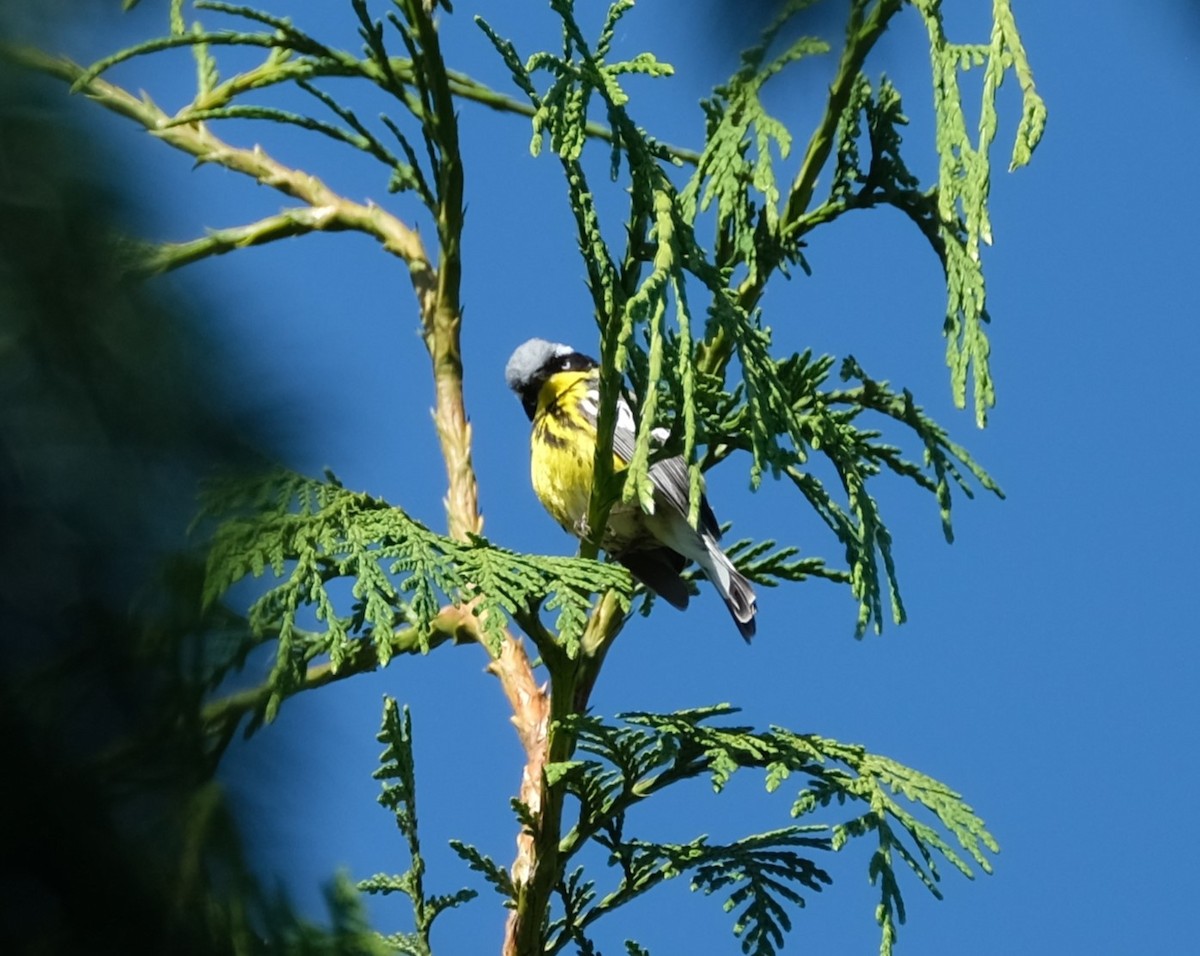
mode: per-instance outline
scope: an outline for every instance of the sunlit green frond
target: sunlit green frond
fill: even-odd
[[[427,896],[424,887],[425,866],[419,842],[411,718],[408,709],[399,707],[395,699],[386,696],[381,729],[376,738],[386,746],[374,777],[384,782],[378,802],[393,812],[397,827],[407,844],[411,867],[401,875],[378,874],[358,882],[357,890],[374,895],[402,894],[409,899],[413,914],[414,932],[394,934],[383,938],[403,952],[421,956],[432,956],[430,933],[435,920],[442,912],[462,905],[478,895],[474,890],[464,889],[450,895]]]
[[[450,847],[458,856],[466,862],[471,870],[481,873],[497,892],[507,900],[511,900],[516,892],[510,875],[507,869],[471,845],[455,840],[450,840]]]
[[[739,912],[734,932],[743,938],[744,952],[774,953],[791,923],[784,904],[805,905],[795,885],[816,891],[833,881],[829,872],[796,849],[819,852],[842,849],[860,836],[875,840],[868,862],[868,877],[881,889],[879,917],[884,951],[888,953],[904,914],[897,861],[937,898],[941,896],[936,859],[940,857],[970,878],[974,865],[990,873],[989,855],[999,851],[995,840],[959,794],[938,781],[859,746],[777,728],[761,731],[720,722],[737,711],[726,704],[668,714],[634,713],[621,715],[621,723],[609,723],[598,717],[573,716],[566,724],[587,757],[557,766],[554,780],[580,801],[579,821],[563,840],[562,852],[570,858],[590,840],[604,847],[621,874],[616,889],[561,921],[564,935],[573,926],[578,933],[606,913],[666,879],[690,872],[694,890],[731,892],[725,909]],[[767,791],[776,793],[789,779],[802,785],[790,808],[793,818],[836,810],[828,822],[752,835],[718,848],[702,837],[685,844],[661,844],[627,835],[629,811],[643,800],[676,783],[705,776],[719,792],[736,771],[761,770]]]
[[[810,5],[807,1],[789,3],[763,35],[761,44],[743,53],[741,66],[726,84],[716,87],[713,98],[702,104],[707,120],[706,146],[697,169],[681,195],[683,207],[689,221],[716,203],[717,232],[726,247],[721,254],[723,266],[746,265],[749,283],[757,278],[760,258],[765,251],[776,253],[776,231],[779,225],[781,193],[777,180],[773,150],[784,161],[791,152],[792,135],[787,126],[767,111],[760,97],[764,84],[790,64],[809,56],[827,53],[830,46],[823,40],[801,36],[769,62],[766,53],[780,32],[798,11]],[[768,268],[778,263],[776,255]]]
[[[385,665],[392,652],[391,637],[398,626],[416,627],[424,649],[431,626],[443,603],[470,604],[489,640],[500,641],[509,615],[537,609],[547,597],[558,614],[559,637],[568,648],[578,645],[592,596],[612,589],[628,596],[633,585],[622,567],[575,558],[533,557],[499,548],[478,537],[463,543],[432,532],[400,510],[367,495],[348,491],[335,481],[317,481],[287,472],[215,485],[207,494],[205,518],[214,522],[204,600],[212,604],[238,581],[270,572],[277,582],[253,603],[249,616],[254,640],[277,640],[276,663],[269,682],[274,692],[268,720],[285,695],[300,682],[306,663],[326,653],[335,667],[352,652],[355,641],[370,640]],[[350,586],[350,602],[338,597],[334,583],[341,581]],[[304,613],[315,619],[301,624]]]
[[[786,477],[836,536],[849,566],[845,576],[820,571],[824,564],[814,558],[803,571],[848,582],[859,605],[856,633],[881,629],[887,604],[894,623],[903,622],[905,615],[892,555],[891,536],[871,489],[884,471],[908,480],[936,497],[948,541],[952,539],[950,516],[952,484],[973,497],[971,478],[985,489],[1001,494],[993,479],[918,406],[909,393],[895,394],[886,383],[869,379],[852,357],[842,361],[841,379],[862,382],[854,389],[829,388],[828,382],[835,360],[804,353],[777,360],[769,355],[769,332],[743,327],[734,332],[743,371],[744,390],[715,399],[712,406],[721,410],[720,419],[705,421],[709,453],[705,468],[738,449],[748,451],[758,463]],[[921,461],[907,457],[901,446],[884,440],[873,419],[863,413],[875,413],[900,426],[921,444]],[[813,455],[830,463],[839,479],[836,492],[827,487],[808,463]]]
[[[994,24],[990,44],[953,44],[946,38],[939,0],[913,0],[928,28],[939,161],[938,194],[939,225],[944,243],[948,298],[945,326],[947,357],[956,404],[965,405],[968,376],[972,377],[976,421],[981,427],[995,399],[988,358],[989,347],[984,326],[989,322],[980,247],[993,241],[987,203],[991,180],[990,147],[999,127],[995,102],[1000,83],[1009,68],[1016,71],[1022,94],[1022,119],[1017,132],[1012,164],[1014,168],[1027,162],[1044,129],[1046,112],[1043,101],[1036,91],[1008,0],[997,0],[994,10]],[[978,68],[985,70],[979,127],[974,138],[968,130],[959,82],[961,73]]]

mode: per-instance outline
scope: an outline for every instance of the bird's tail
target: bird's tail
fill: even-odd
[[[726,604],[742,637],[748,644],[756,632],[756,598],[751,584],[748,579],[739,572],[722,550],[714,537],[704,533],[703,538],[705,553],[698,561]]]

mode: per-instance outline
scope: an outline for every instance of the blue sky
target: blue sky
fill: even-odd
[[[899,953],[1175,952],[1191,937],[1196,883],[1185,804],[1198,779],[1194,538],[1199,529],[1194,484],[1195,194],[1186,173],[1200,149],[1194,102],[1200,74],[1200,20],[1182,4],[1020,3],[1016,14],[1051,120],[1031,167],[1004,174],[1015,119],[1013,90],[1005,88],[991,204],[995,246],[985,251],[998,403],[984,432],[951,404],[940,331],[944,292],[937,262],[911,226],[885,214],[863,214],[812,234],[807,254],[815,274],[773,286],[762,307],[782,347],[855,355],[870,373],[906,388],[1000,480],[1008,500],[956,501],[956,544],[943,543],[934,502],[895,482],[879,490],[893,536],[910,623],[855,642],[850,594],[821,581],[760,592],[759,637],[747,649],[707,587],[684,618],[666,606],[628,626],[611,655],[592,702],[600,714],[735,702],[751,720],[861,743],[942,779],[965,794],[1002,844],[995,875],[968,882],[946,869],[941,904],[911,882]],[[204,303],[236,362],[229,385],[263,408],[305,472],[331,467],[347,485],[381,496],[438,528],[444,477],[429,416],[431,388],[407,277],[398,263],[358,236],[315,236],[202,263],[171,282]],[[231,755],[252,838],[298,901],[318,914],[318,885],[341,865],[357,878],[407,865],[387,811],[373,807],[381,695],[391,693],[412,706],[430,887],[449,893],[466,879],[444,842],[457,836],[507,863],[516,831],[506,803],[518,785],[522,755],[482,650],[451,648],[287,703],[276,724]],[[595,332],[557,162],[529,157],[527,123],[464,103],[460,112],[469,183],[464,287],[467,388],[487,536],[510,548],[569,554],[574,545],[540,509],[527,483],[527,420],[503,384],[503,363],[514,346],[534,334],[595,351]],[[649,48],[678,69],[674,79],[632,84],[635,116],[667,141],[696,145],[703,127],[697,100],[731,71],[754,26],[701,3],[680,23],[669,5],[645,1],[625,19],[617,46],[629,55]],[[200,169],[109,116],[78,106],[126,165],[121,171],[155,238],[180,240],[277,211],[283,198],[216,169]],[[737,535],[770,536],[835,561],[839,549],[821,523],[783,486],[748,492],[746,462],[734,460],[710,475],[710,500]],[[866,847],[828,861],[836,885],[799,913],[789,951],[876,952]],[[727,915],[680,884],[634,908],[601,942],[612,952],[630,935],[656,952],[738,952]],[[766,797],[747,779],[716,800],[702,786],[645,818],[653,836],[683,840],[706,831],[719,839],[785,825],[788,796]],[[451,64],[507,90],[506,74],[467,15],[478,9],[525,53],[557,43],[543,4],[460,3],[441,30]],[[934,172],[928,70],[921,24],[909,10],[879,48],[871,72],[887,71],[906,97],[908,162],[926,179]],[[353,198],[371,197],[410,217],[373,168],[288,135],[267,140],[278,159],[310,169]],[[82,61],[166,23],[161,4],[144,3],[130,19],[100,14],[56,43]],[[443,954],[496,950],[504,913],[486,896],[443,920],[435,940]],[[800,65],[774,104],[802,137],[835,59]],[[113,75],[171,106],[182,103],[192,73],[185,60],[161,59]],[[352,47],[347,3],[297,14],[300,25]],[[953,39],[983,39],[989,4],[968,0],[946,6]],[[381,930],[398,912],[374,905]],[[224,131],[237,143],[268,133]]]

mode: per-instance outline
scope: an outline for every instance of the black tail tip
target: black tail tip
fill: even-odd
[[[752,599],[750,602],[740,607],[736,607],[732,602],[726,600],[726,605],[740,634],[746,643],[750,644],[756,633],[756,606]]]

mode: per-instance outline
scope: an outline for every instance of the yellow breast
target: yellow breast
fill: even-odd
[[[578,535],[586,517],[591,492],[595,447],[594,432],[578,414],[571,412],[587,392],[589,376],[587,372],[564,372],[550,377],[542,387],[533,423],[531,451],[531,478],[535,493],[549,513],[568,531]]]
[[[549,513],[570,533],[580,536],[584,533],[593,482],[595,447],[595,427],[578,411],[578,405],[597,379],[594,371],[561,372],[550,377],[542,387],[533,423],[531,453],[531,478],[535,493]],[[614,455],[614,465],[618,470],[626,464]]]

